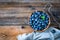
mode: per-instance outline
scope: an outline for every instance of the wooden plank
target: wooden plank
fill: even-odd
[[[39,3],[36,2],[36,3],[17,3],[17,4],[14,4],[14,3],[8,3],[8,4],[6,3],[5,5],[4,3],[0,4],[0,23],[4,24],[4,23],[7,23],[7,24],[10,23],[10,24],[13,24],[16,23],[15,25],[11,25],[9,26],[9,25],[6,25],[4,26],[4,25],[0,26],[0,40],[18,40],[16,38],[17,35],[19,35],[19,34],[28,33],[32,32],[34,30],[30,26],[25,24],[24,22],[25,22],[25,20],[27,21],[29,21],[28,17],[29,18],[32,12],[34,12],[35,10],[43,10],[43,9],[46,4],[46,3],[43,3],[41,2],[41,3],[40,2]],[[60,5],[60,4],[56,3],[55,4],[53,2],[54,8],[57,4]],[[25,28],[22,29],[21,26],[24,26]],[[33,6],[35,8],[34,10],[32,9]],[[25,25],[22,25],[24,23]],[[16,24],[19,24],[19,25],[16,25]],[[25,18],[27,18],[25,19]],[[59,7],[59,6],[58,6]],[[28,20],[27,19],[28,19]],[[3,23],[2,23],[3,22]],[[20,24],[21,24],[21,25]]]
[[[55,3],[59,3],[60,1],[60,0],[0,0],[0,2],[24,2],[22,3],[26,2],[24,3],[28,2],[30,3],[39,2],[48,2],[53,3],[51,2]]]
[[[0,40],[17,40],[16,36],[17,38],[17,35],[21,34],[20,35],[24,33],[29,33],[33,31],[33,29],[32,28],[28,26],[29,27],[25,26],[25,28],[21,29],[21,27],[19,26],[0,26]]]

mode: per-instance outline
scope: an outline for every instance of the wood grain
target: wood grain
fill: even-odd
[[[29,33],[33,31],[33,29],[32,28],[28,26],[27,28],[27,26],[23,29],[20,28],[20,26],[0,26],[0,40],[17,40],[16,36],[17,38],[17,35],[21,34],[20,35],[24,33]]]
[[[17,19],[21,17],[28,17],[29,18],[32,12],[34,12],[36,10],[43,10],[44,7],[42,6],[46,4],[47,3],[24,3],[16,4],[10,3],[12,4],[8,3],[10,4],[4,4],[2,5],[1,3],[0,8],[0,22],[4,21],[3,24],[4,22],[7,23],[5,21],[9,20],[9,18],[13,18],[11,20],[14,18],[15,18],[12,22],[17,18]],[[27,33],[29,33],[33,31],[33,29],[29,26],[28,25],[24,27],[26,28],[23,29],[21,28],[21,24],[20,26],[15,26],[17,25],[13,26],[12,25],[10,26],[4,25],[6,26],[2,25],[4,26],[0,26],[0,40],[17,40],[16,36],[20,34]],[[59,4],[57,3],[52,5],[56,6],[56,4]],[[36,8],[34,9],[30,8],[32,7]],[[20,24],[22,22],[20,22],[17,20]],[[59,7],[59,6],[58,5],[58,7]],[[24,19],[23,18],[23,20],[24,20]],[[15,20],[15,22],[16,22],[16,21]]]

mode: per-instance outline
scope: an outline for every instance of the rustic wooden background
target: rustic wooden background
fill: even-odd
[[[1,3],[0,6],[0,24],[2,24],[0,27],[0,40],[17,40],[16,36],[17,38],[17,35],[25,33],[29,33],[33,31],[33,29],[28,25],[24,25],[25,28],[23,29],[21,29],[21,25],[19,24],[26,24],[24,23],[25,21],[26,20],[28,21],[30,16],[33,11],[38,10],[43,10],[44,8],[44,4],[45,6],[46,2],[44,3],[40,2],[42,3],[38,2],[36,3]],[[53,6],[54,4],[54,7],[60,7],[60,4],[59,6],[60,3],[52,3]],[[16,25],[11,25],[12,24],[14,24]],[[25,17],[26,19],[24,19]],[[10,25],[8,24],[10,23]],[[13,22],[14,23],[12,23],[12,22]],[[3,25],[4,24],[6,25]],[[18,24],[18,25],[17,26],[17,24]]]

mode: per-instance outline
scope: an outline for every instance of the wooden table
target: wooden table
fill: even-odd
[[[28,17],[28,20],[29,20],[29,18],[33,11],[34,12],[35,10],[43,10],[43,5],[45,5],[46,3],[31,3],[29,4],[29,3],[20,3],[20,4],[17,3],[17,4],[14,4],[12,3],[10,4],[10,3],[9,4],[2,4],[0,5],[0,22],[4,21],[3,23],[4,24],[4,22],[8,20],[8,18],[13,17],[11,20],[14,18],[15,18],[12,22],[15,22],[15,20],[16,18],[19,19],[19,18]],[[4,25],[2,25],[0,26],[0,40],[18,40],[16,38],[17,35],[19,35],[19,34],[28,33],[32,32],[34,30],[29,26],[27,25],[24,26],[25,28],[21,29],[21,25],[17,25],[17,24],[21,24],[21,23],[24,24],[21,22],[22,20],[21,21],[17,21],[18,23],[14,25],[10,25],[10,26],[9,25],[6,25],[4,26]],[[56,3],[54,4],[55,7],[59,3]],[[5,20],[4,18],[6,18]],[[13,12],[13,11],[15,11]],[[56,4],[56,5],[55,4]],[[59,6],[58,6],[59,7]],[[10,12],[11,11],[11,12]],[[2,14],[3,13],[3,14]],[[4,13],[5,13],[5,14]],[[13,13],[13,14],[12,14]],[[24,20],[23,20],[24,21]],[[14,24],[14,23],[13,24]]]

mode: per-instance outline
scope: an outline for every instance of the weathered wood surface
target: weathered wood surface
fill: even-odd
[[[25,33],[29,33],[33,31],[33,29],[32,28],[28,26],[28,28],[26,25],[24,29],[21,29],[20,26],[0,26],[0,40],[17,40],[17,37],[16,39],[17,35]]]
[[[27,2],[31,3],[38,2],[48,2],[55,3],[59,3],[60,1],[60,0],[0,0],[0,2]]]
[[[28,19],[29,15],[31,15],[32,12],[32,10],[29,9],[29,8],[19,7],[19,8],[14,8],[14,7],[0,8],[0,23],[2,23],[2,24],[6,24],[6,23],[8,24],[10,22],[11,25],[11,22],[13,22],[13,25],[16,22],[16,23],[21,23],[22,24],[26,20]],[[21,29],[20,26],[16,26],[16,25],[15,26],[0,26],[0,40],[17,40],[16,36],[19,34],[23,34],[23,33],[29,33],[33,31],[33,29],[31,27],[27,26],[24,29]],[[8,23],[7,22],[8,22]]]
[[[16,5],[16,4],[14,4],[13,3],[11,4],[9,3],[9,4],[3,4],[4,5],[0,4],[0,23],[5,24],[7,23],[7,24],[10,23],[10,24],[13,24],[16,23],[20,25],[20,22],[22,25],[23,23],[25,24],[24,22],[25,22],[26,19],[28,22],[29,18],[32,12],[36,10],[42,10],[44,7],[43,5],[45,5],[45,3],[41,3],[41,4],[40,3],[31,3],[31,4],[27,3],[25,5],[24,3],[18,4]],[[7,26],[7,25],[4,26],[4,25],[3,26],[0,26],[0,40],[17,40],[16,37],[18,34],[29,33],[29,32],[32,32],[33,30],[31,27],[27,25],[27,26],[26,25],[24,29],[21,29],[21,26],[14,25],[12,26],[13,25]],[[53,4],[55,6],[59,3]],[[59,7],[59,5],[57,7]],[[32,7],[33,7],[33,10]],[[36,8],[34,9],[34,8]],[[27,19],[28,19],[28,20]]]
[[[25,24],[23,25],[28,25],[30,16],[31,16],[32,12],[36,11],[31,9],[32,8],[24,7],[10,7],[8,8],[0,8],[0,25],[20,25]],[[38,8],[40,7],[36,8],[36,10],[42,10],[42,8]]]

